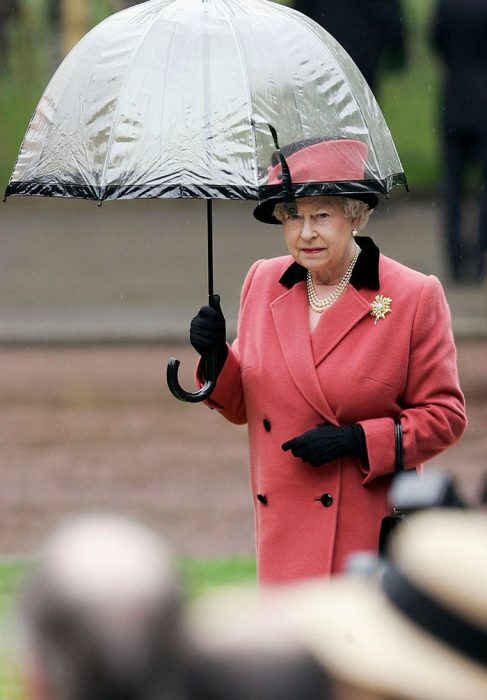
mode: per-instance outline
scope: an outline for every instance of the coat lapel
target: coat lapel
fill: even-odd
[[[308,403],[325,419],[332,423],[336,424],[336,418],[321,388],[315,368],[315,364],[312,351],[307,310],[308,306],[306,291],[304,283],[298,283],[271,303],[271,310],[275,327],[282,353],[291,376],[298,389]]]
[[[336,418],[320,384],[316,368],[362,318],[370,313],[370,303],[350,284],[341,298],[327,310],[310,336],[308,316],[308,303],[304,283],[298,283],[271,303],[271,310],[282,353],[291,376],[301,394],[315,410],[327,420],[336,424]]]
[[[344,295],[324,313],[311,336],[311,344],[315,367],[319,365],[361,319],[371,312],[370,304],[353,286],[348,285]]]

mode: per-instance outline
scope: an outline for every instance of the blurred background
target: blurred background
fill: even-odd
[[[206,299],[206,215],[203,201],[106,202],[101,208],[91,202],[13,197],[0,207],[0,470],[0,586],[9,591],[18,569],[52,526],[65,514],[87,510],[118,510],[158,527],[201,586],[253,577],[253,527],[247,469],[246,429],[230,425],[204,407],[178,403],[165,385],[165,365],[172,354],[182,361],[181,382],[190,390],[196,356],[188,342],[189,321]],[[478,505],[485,489],[487,404],[487,289],[477,247],[479,206],[486,198],[481,159],[473,157],[465,172],[464,231],[459,258],[471,261],[457,276],[447,253],[444,147],[441,134],[446,102],[442,88],[446,63],[434,38],[436,0],[405,0],[386,4],[398,11],[380,35],[389,43],[374,65],[373,87],[395,141],[410,185],[410,194],[395,190],[374,214],[367,230],[384,252],[403,263],[441,279],[451,307],[459,358],[459,370],[468,405],[469,427],[462,441],[433,462],[455,476],[466,500]],[[124,6],[119,0],[0,0],[0,188],[6,187],[27,124],[47,82],[66,53],[93,25]],[[279,232],[253,220],[251,202],[216,202],[214,206],[215,290],[221,295],[230,337],[235,333],[239,294],[244,275],[254,260],[285,253]],[[376,14],[382,3],[370,0]],[[485,85],[487,72],[479,74]]]
[[[252,513],[247,471],[246,428],[233,426],[203,407],[179,403],[168,393],[164,369],[171,354],[182,361],[181,382],[190,390],[196,356],[188,342],[189,321],[206,299],[206,215],[203,201],[149,201],[105,203],[101,208],[90,202],[13,197],[0,207],[0,592],[0,620],[24,564],[52,526],[65,515],[88,510],[116,510],[138,518],[163,532],[186,570],[191,590],[254,577]],[[406,0],[384,4],[395,10],[379,33],[387,47],[378,51],[371,80],[409,180],[410,194],[395,190],[374,214],[367,230],[383,251],[405,264],[441,278],[450,304],[458,350],[461,382],[467,398],[469,428],[460,443],[433,461],[436,466],[454,475],[465,499],[476,506],[485,493],[487,402],[487,290],[478,247],[479,210],[487,198],[481,158],[473,157],[466,168],[460,259],[471,260],[458,276],[447,253],[444,141],[445,59],[434,36],[436,0]],[[0,0],[0,189],[6,187],[27,124],[47,82],[66,53],[94,24],[124,7],[121,0]],[[252,202],[215,202],[214,209],[215,289],[221,295],[230,337],[235,333],[240,286],[252,261],[285,253],[279,232],[252,219]],[[15,697],[15,687],[8,679],[0,657],[1,697]],[[319,2],[319,9],[349,5],[354,3]],[[478,100],[487,79],[485,70],[480,76]],[[312,14],[315,8],[309,1],[298,6]],[[370,3],[377,19],[381,1]],[[481,9],[487,25],[487,3]]]

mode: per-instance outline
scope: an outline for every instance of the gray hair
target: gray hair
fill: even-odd
[[[178,700],[183,697],[182,684],[184,651],[180,594],[173,570],[163,543],[151,532],[134,521],[114,516],[87,516],[68,523],[54,534],[48,542],[40,563],[28,580],[21,605],[21,613],[28,653],[33,657],[52,696],[64,700]]]
[[[345,217],[350,220],[357,219],[358,221],[356,228],[361,229],[365,228],[372,212],[367,203],[351,197],[326,195],[326,196],[316,197],[339,204]],[[280,202],[274,206],[273,216],[282,223],[287,217],[286,203]]]

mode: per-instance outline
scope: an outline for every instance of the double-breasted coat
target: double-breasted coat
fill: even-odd
[[[258,574],[261,583],[274,583],[325,575],[343,570],[347,555],[354,550],[377,550],[381,519],[389,512],[387,496],[395,464],[394,419],[399,418],[403,427],[405,464],[412,469],[458,440],[466,426],[464,400],[459,386],[449,310],[439,281],[382,256],[370,238],[357,237],[361,252],[346,292],[324,312],[314,331],[310,333],[304,269],[289,256],[257,261],[249,271],[242,289],[238,332],[208,404],[234,424],[248,424],[251,484],[255,513]],[[369,465],[362,464],[354,457],[339,459],[315,469],[280,448],[285,441],[325,422],[340,425],[360,423],[365,432]],[[371,304],[379,293],[391,299],[391,312],[378,321],[371,314]]]

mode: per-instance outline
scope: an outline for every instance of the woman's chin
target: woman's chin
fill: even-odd
[[[322,254],[308,254],[300,256],[300,263],[307,269],[311,272],[322,272],[326,273],[327,269],[329,266],[329,261],[327,257]]]

